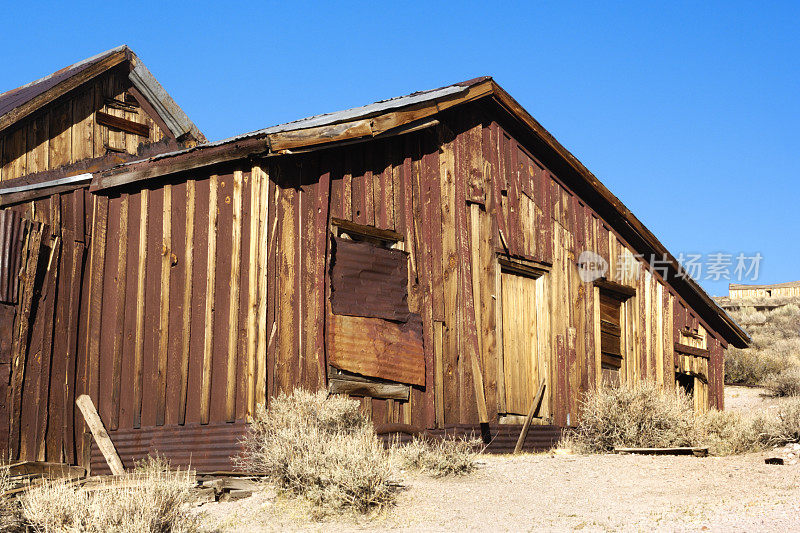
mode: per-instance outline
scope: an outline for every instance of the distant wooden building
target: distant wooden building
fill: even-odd
[[[67,459],[102,469],[102,460],[77,422],[61,439],[65,416],[52,411],[84,391],[92,397],[125,463],[154,449],[202,469],[224,469],[254,408],[280,392],[302,387],[358,396],[380,431],[488,429],[497,448],[513,442],[542,382],[546,393],[528,447],[549,444],[558,429],[579,421],[581,394],[604,381],[653,380],[666,390],[681,386],[693,393],[697,410],[723,406],[723,351],[728,345],[745,346],[749,338],[693,280],[679,276],[679,264],[632,213],[491,78],[479,79],[269,128],[218,142],[201,144],[92,172],[87,201],[88,264],[79,281],[57,270],[80,303],[53,327],[46,316],[44,330],[64,331],[70,347],[39,351],[20,341],[19,325],[36,330],[39,318],[25,319],[28,302],[46,297],[19,298],[12,353],[27,354],[27,365],[12,364],[10,445],[15,457],[35,455],[54,460],[68,447]],[[60,397],[48,407],[20,414],[13,399],[32,382],[39,397]],[[71,348],[75,374],[62,373],[59,355]],[[652,269],[640,258],[655,254],[667,272]],[[44,274],[41,294],[47,295],[53,274]],[[22,257],[22,271],[38,270]],[[32,211],[21,199],[14,209]]]
[[[771,299],[794,298],[800,297],[800,281],[790,282],[766,285],[729,284],[729,300],[754,299]]]

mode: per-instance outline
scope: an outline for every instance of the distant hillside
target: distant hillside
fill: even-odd
[[[752,338],[752,345],[746,349],[729,348],[726,354],[725,369],[725,383],[768,386],[783,394],[789,394],[793,391],[800,391],[800,298],[772,298],[744,299],[716,298],[717,302],[727,311]]]

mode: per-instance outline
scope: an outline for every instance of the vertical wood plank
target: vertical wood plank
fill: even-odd
[[[111,414],[110,429],[115,430],[119,427],[122,354],[125,332],[125,326],[127,271],[128,225],[129,194],[125,193],[121,195],[120,203],[119,242],[117,268],[115,284],[118,288],[118,292],[116,304],[116,329],[114,336],[112,382]]]
[[[218,187],[218,176],[215,174],[210,177],[209,190],[208,254],[207,259],[205,312],[204,333],[204,341],[201,394],[201,423],[206,425],[209,421],[212,372],[213,341],[214,306],[216,275],[216,246],[218,209],[217,205]]]
[[[48,406],[48,399],[51,383],[51,373],[54,326],[54,317],[56,309],[57,288],[61,247],[61,236],[56,236],[53,241],[45,274],[45,282],[39,302],[40,309],[44,309],[45,314],[40,353],[41,363],[39,377],[39,385],[36,396],[36,403],[38,407],[36,437],[37,452],[36,460],[41,461],[46,460],[47,441],[46,443],[48,421],[50,417]]]
[[[133,426],[138,429],[141,425],[143,378],[144,336],[146,272],[147,254],[148,215],[149,209],[149,189],[143,189],[140,194],[139,237],[139,243],[137,273],[136,308],[136,318],[134,348],[134,379],[133,386],[134,408]]]
[[[189,179],[186,184],[187,190],[186,195],[186,237],[184,262],[184,276],[182,329],[181,380],[179,415],[179,424],[185,424],[188,395],[189,361],[191,342],[191,327],[193,279],[194,235],[196,195],[196,183],[195,179]]]
[[[162,228],[161,262],[160,285],[160,299],[158,355],[157,372],[158,393],[156,415],[156,425],[164,425],[166,414],[168,357],[169,325],[170,279],[172,260],[172,184],[165,184],[163,192]]]
[[[91,266],[92,270],[93,290],[90,294],[90,305],[88,327],[88,358],[90,381],[89,391],[93,401],[97,401],[99,397],[99,362],[100,340],[101,333],[100,329],[103,303],[102,298],[104,283],[104,268],[106,249],[106,233],[108,218],[108,196],[95,196],[95,216],[93,224],[94,236],[91,245],[93,256]]]
[[[228,334],[227,374],[226,391],[226,417],[228,421],[234,421],[235,417],[236,383],[236,365],[239,330],[238,321],[239,317],[240,267],[241,255],[242,171],[236,169],[233,176],[233,186],[232,197],[233,207],[231,237],[232,241],[231,260],[230,287]]]
[[[67,333],[68,337],[66,359],[67,363],[63,397],[65,412],[63,427],[64,460],[68,463],[72,464],[76,462],[75,449],[74,420],[74,404],[72,400],[77,390],[76,376],[77,372],[78,324],[80,312],[81,288],[85,245],[81,242],[76,241],[73,248],[72,267],[70,274],[69,288],[70,300],[67,323]],[[82,233],[79,237],[83,237]]]
[[[258,285],[260,268],[259,259],[259,244],[263,230],[260,221],[260,201],[262,182],[262,173],[260,167],[252,166],[250,178],[251,197],[249,242],[248,287],[247,351],[247,404],[246,415],[249,420],[253,416],[255,409],[255,387],[256,365],[257,333],[259,302],[259,294]]]

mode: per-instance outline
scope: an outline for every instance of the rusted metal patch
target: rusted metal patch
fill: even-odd
[[[9,209],[0,211],[0,302],[16,303],[18,295],[19,275],[21,263],[25,224],[20,214]]]
[[[332,288],[331,301],[333,313],[339,315],[379,318],[401,322],[408,322],[410,314],[407,298],[408,262],[408,254],[404,251],[384,248],[365,242],[357,242],[335,237],[332,255],[331,278]]]
[[[385,379],[401,383],[425,386],[425,367],[422,337],[422,321],[420,316],[410,312],[408,321],[400,324],[377,318],[371,318],[335,315],[330,316],[327,340],[329,363],[337,368],[365,376]]]

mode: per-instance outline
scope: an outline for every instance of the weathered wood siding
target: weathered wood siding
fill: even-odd
[[[11,383],[22,395],[22,421],[19,457],[58,460],[62,455],[88,465],[92,445],[73,409],[74,394],[89,393],[112,437],[127,443],[122,457],[134,457],[158,445],[178,448],[180,436],[195,435],[185,445],[196,467],[216,466],[234,451],[233,438],[260,402],[298,387],[316,389],[328,386],[326,343],[331,333],[330,280],[332,218],[398,233],[403,238],[395,245],[408,253],[408,308],[422,317],[424,386],[413,384],[408,400],[363,397],[362,404],[377,425],[402,423],[428,428],[499,422],[507,412],[503,363],[501,257],[536,266],[536,346],[543,359],[536,372],[547,384],[541,415],[560,427],[579,420],[581,394],[601,382],[598,287],[580,281],[576,258],[587,249],[606,259],[613,277],[622,256],[621,283],[636,290],[621,306],[622,381],[653,380],[666,389],[674,389],[676,369],[696,377],[697,408],[722,407],[722,344],[717,336],[590,206],[510,133],[511,127],[492,119],[483,107],[470,105],[439,115],[439,123],[418,132],[325,150],[220,165],[88,195],[75,193],[20,206],[30,219],[65,228],[54,261],[73,261],[59,269],[56,304],[40,305],[32,329],[65,333],[40,342],[45,358],[27,356],[33,365]],[[80,273],[80,295],[61,298],[68,272]],[[206,426],[221,448],[208,452],[197,426]],[[91,243],[80,269],[71,258],[84,243]],[[26,401],[51,396],[47,410]],[[64,327],[63,323],[77,310],[79,325]],[[48,437],[58,425],[66,437]],[[64,363],[52,354],[71,353]],[[70,389],[55,388],[66,380]]]

